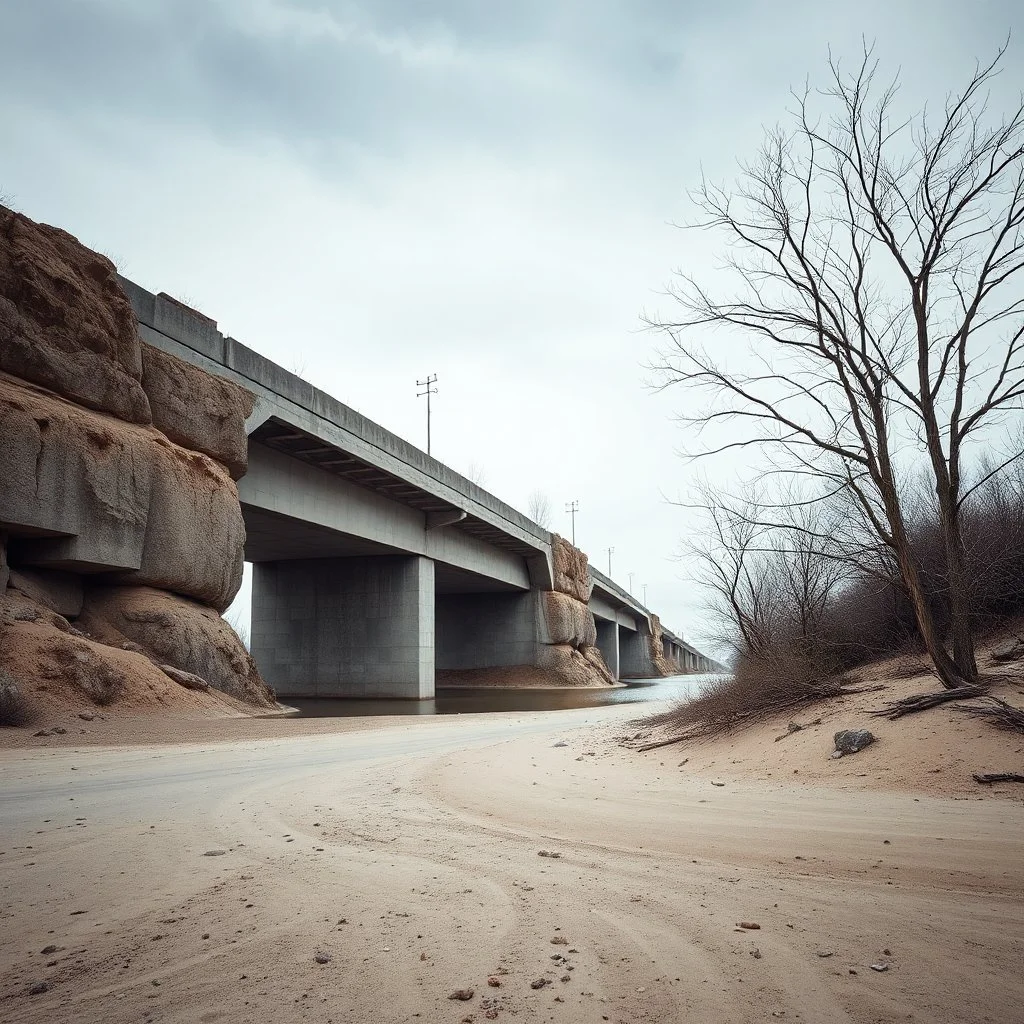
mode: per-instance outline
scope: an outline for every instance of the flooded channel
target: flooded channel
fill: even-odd
[[[656,679],[630,680],[627,686],[604,689],[574,688],[564,689],[466,688],[438,688],[435,699],[416,701],[341,699],[321,698],[311,699],[285,698],[288,705],[297,708],[303,717],[338,717],[404,715],[442,715],[472,713],[533,712],[587,708],[617,704],[632,704],[671,699],[682,700],[697,692],[699,687],[717,676],[699,674]]]

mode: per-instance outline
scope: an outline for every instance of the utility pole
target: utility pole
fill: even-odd
[[[610,547],[607,549],[608,563],[608,575],[610,579],[612,572],[612,555],[615,551],[614,547]]]
[[[577,499],[565,504],[565,511],[571,515],[571,529],[572,543],[575,547],[575,516],[579,509],[579,502]]]
[[[431,386],[436,383],[438,378],[436,374],[429,374],[426,380],[421,381],[417,380],[416,387],[425,389],[417,392],[417,397],[427,396],[427,454],[431,455],[431,394],[437,393],[437,389]]]
[[[631,596],[632,594],[632,580],[636,572],[627,572],[628,580],[628,590]]]
[[[643,604],[645,608],[647,605],[647,583],[642,584],[643,596]]]

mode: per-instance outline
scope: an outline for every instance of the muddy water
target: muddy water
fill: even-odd
[[[624,687],[601,689],[540,689],[484,688],[438,688],[435,699],[418,701],[339,699],[285,699],[289,705],[298,708],[303,717],[336,717],[394,715],[441,715],[471,713],[525,712],[574,709],[626,703],[639,703],[669,699],[684,699],[696,692],[697,687],[715,677],[707,675],[690,675],[662,679],[632,680]]]

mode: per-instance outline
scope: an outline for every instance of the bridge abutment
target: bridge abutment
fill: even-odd
[[[375,556],[279,561],[253,565],[252,653],[263,675],[280,697],[347,697],[425,699],[434,697],[434,601],[434,562],[421,556]]]

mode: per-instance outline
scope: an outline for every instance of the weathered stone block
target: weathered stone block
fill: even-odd
[[[143,385],[150,402],[154,425],[176,443],[186,448],[204,453],[227,467],[234,480],[244,476],[247,465],[247,436],[244,423],[254,407],[254,395],[240,386],[213,375],[151,345],[143,344]]]
[[[542,642],[549,644],[566,644],[577,647],[597,645],[597,634],[595,620],[587,604],[563,593],[547,592],[543,594],[544,626],[547,634],[542,637]]]
[[[39,389],[0,375],[0,434],[5,442],[0,448],[0,524],[12,535],[8,545],[20,563],[89,572],[138,568],[141,559],[150,495],[150,460],[140,439],[150,433],[84,409]],[[27,541],[26,537],[53,539]]]
[[[128,422],[149,423],[150,407],[141,384],[142,367],[140,343],[133,310],[119,286],[112,262],[85,247],[74,236],[0,206],[0,369],[64,395],[83,406],[108,412]]]
[[[149,445],[152,461],[151,491],[142,555],[138,570],[132,573],[132,582],[158,587],[201,600],[219,611],[228,607],[241,586],[245,529],[236,488],[226,470],[204,455],[183,449],[156,435]]]
[[[240,586],[245,531],[236,489],[226,469],[206,456],[175,445],[154,429],[130,425],[84,409],[31,386],[0,376],[0,478],[0,526],[12,535],[9,546],[18,565],[88,573],[133,571],[138,582],[160,586],[225,609]]]

